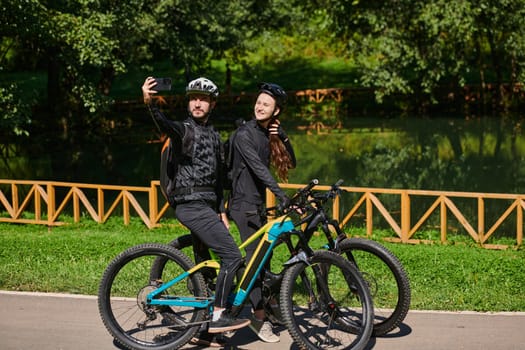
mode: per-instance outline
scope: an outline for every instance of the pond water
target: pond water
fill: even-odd
[[[490,119],[458,120],[449,119],[406,119],[390,120],[355,120],[353,128],[351,119],[345,132],[330,131],[324,134],[295,134],[291,135],[297,153],[298,167],[291,172],[290,183],[303,183],[316,176],[323,183],[329,184],[342,177],[348,186],[482,192],[522,193],[525,191],[525,138],[519,124],[514,122]]]
[[[314,178],[318,178],[322,184],[330,184],[341,178],[347,186],[484,192],[525,193],[525,138],[519,122],[514,119],[481,118],[468,120],[439,118],[428,119],[416,118],[348,118],[343,128],[325,129],[310,131],[284,124],[294,145],[298,163],[296,168],[290,172],[289,183],[305,183]],[[153,141],[157,136],[151,119],[127,129],[119,129],[114,135],[90,143],[81,141],[76,147],[60,147],[42,155],[35,155],[33,159],[11,159],[9,170],[0,168],[0,177],[22,179],[63,181],[146,186],[154,179],[158,179],[160,144]],[[223,131],[223,138],[227,137],[228,131]]]

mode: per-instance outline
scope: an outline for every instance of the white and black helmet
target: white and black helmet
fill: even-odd
[[[201,77],[196,79],[189,82],[186,88],[186,95],[194,93],[205,94],[209,95],[214,98],[217,98],[219,95],[219,91],[217,86],[211,80]]]

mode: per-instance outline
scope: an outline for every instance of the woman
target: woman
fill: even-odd
[[[229,213],[239,229],[241,238],[244,242],[265,223],[266,219],[264,215],[263,207],[266,200],[265,196],[267,188],[271,190],[279,200],[281,204],[287,204],[289,200],[285,193],[278,185],[270,170],[272,164],[280,181],[287,181],[288,175],[288,170],[296,166],[296,160],[292,145],[281,125],[278,118],[286,104],[287,95],[279,85],[271,83],[261,83],[259,87],[257,98],[254,108],[254,118],[239,127],[230,147],[233,147],[233,168],[232,189],[229,202]],[[260,339],[266,342],[278,342],[279,338],[273,331],[271,324],[266,320],[262,297],[262,280],[260,275],[250,295],[253,311],[250,327]],[[257,246],[257,241],[246,248],[247,261],[251,258]]]

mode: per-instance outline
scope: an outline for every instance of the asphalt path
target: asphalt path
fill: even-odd
[[[119,349],[103,325],[98,313],[96,297],[61,294],[33,293],[24,293],[0,291],[0,350],[112,350]],[[446,349],[459,350],[482,350],[486,349],[509,350],[525,349],[525,313],[493,313],[410,311],[401,327],[385,337],[371,338],[367,349],[382,350],[442,350]],[[281,340],[277,345],[260,342],[248,328],[236,332],[229,340],[226,349],[249,350],[289,349],[297,350],[285,329],[281,331]],[[201,347],[188,345],[183,349],[204,349]]]

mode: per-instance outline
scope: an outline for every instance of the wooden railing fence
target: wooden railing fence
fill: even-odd
[[[345,213],[341,211],[341,196],[335,198],[332,210],[332,217],[339,221],[342,227],[346,225],[358,214],[360,210],[364,211],[363,217],[366,228],[366,235],[370,237],[373,235],[374,223],[380,216],[394,232],[397,236],[389,240],[405,243],[420,243],[425,239],[414,239],[415,233],[428,227],[424,226],[433,215],[439,215],[439,220],[437,226],[433,224],[432,229],[438,229],[440,233],[440,242],[446,242],[451,229],[451,221],[455,222],[469,234],[474,241],[484,247],[497,249],[506,248],[507,245],[489,243],[489,239],[501,230],[504,222],[514,220],[514,230],[503,234],[515,238],[515,245],[520,246],[523,240],[523,211],[525,207],[525,195],[515,194],[485,193],[392,189],[349,187],[342,187],[347,193],[356,195],[358,199],[353,202],[350,209]],[[491,226],[487,227],[486,219],[487,215],[486,203],[491,200],[500,201],[498,208],[504,207],[503,213],[497,215]],[[456,205],[456,201],[470,199],[475,201],[476,210],[468,215]],[[425,198],[430,205],[424,208],[418,207],[418,212],[424,211],[417,217],[413,217],[414,209],[411,204],[419,198]],[[387,208],[381,199],[381,195],[392,195],[398,198],[394,210]],[[305,185],[287,184],[281,184],[282,188],[297,189]],[[315,190],[329,190],[331,186],[317,186]],[[269,206],[275,205],[275,197],[269,196]],[[398,217],[397,221],[394,216]]]
[[[332,208],[332,216],[344,226],[357,219],[366,227],[366,235],[372,238],[375,225],[379,222],[391,229],[395,235],[391,240],[406,243],[416,243],[424,240],[416,237],[418,231],[428,229],[429,221],[438,221],[431,228],[440,230],[440,242],[446,242],[451,230],[451,222],[467,233],[476,243],[486,248],[505,248],[505,245],[490,244],[489,239],[499,232],[506,237],[511,237],[517,247],[523,242],[523,211],[525,207],[525,195],[514,194],[458,192],[348,187],[342,187],[346,192],[335,199]],[[62,214],[72,215],[74,222],[79,222],[86,214],[98,223],[105,223],[111,215],[122,215],[124,224],[129,224],[133,210],[149,229],[158,226],[170,207],[160,194],[159,181],[151,181],[149,187],[88,184],[48,181],[8,180],[0,179],[0,222],[48,225],[52,226],[65,224],[59,219]],[[497,203],[501,213],[491,217],[492,224],[487,223],[487,206]],[[460,207],[459,201],[474,201],[475,210]],[[280,184],[283,188],[293,190],[304,186],[299,184]],[[351,197],[350,210],[342,210],[342,201]],[[275,204],[275,199],[272,194],[268,193],[267,205],[271,206]],[[317,186],[316,190],[328,190],[330,186]],[[426,206],[420,205],[423,199]]]
[[[72,214],[74,222],[79,222],[82,214],[86,213],[94,220],[99,223],[105,223],[110,216],[116,215],[119,208],[125,224],[129,224],[132,213],[131,207],[149,229],[157,226],[169,207],[160,194],[159,181],[152,181],[149,187],[104,185],[46,181],[16,180],[0,180],[0,212],[6,212],[8,217],[0,217],[0,222],[35,224],[41,224],[51,226],[61,225],[65,222],[60,221],[60,215],[64,213]],[[139,200],[140,195],[146,199]],[[10,192],[10,198],[5,194]],[[61,195],[57,196],[58,191]]]

